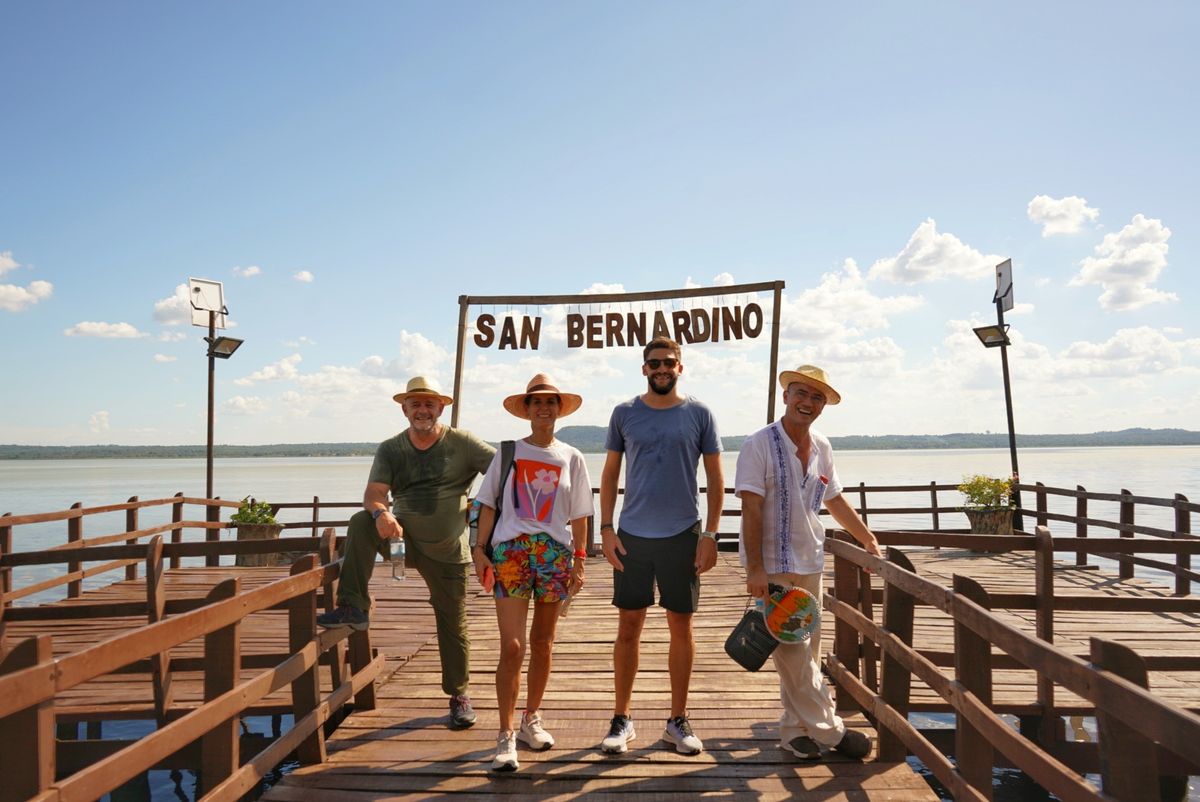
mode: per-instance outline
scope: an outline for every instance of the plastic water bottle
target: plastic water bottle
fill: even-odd
[[[403,539],[398,539],[392,547],[391,556],[391,570],[392,578],[397,581],[404,581],[406,574],[406,558],[405,544]]]

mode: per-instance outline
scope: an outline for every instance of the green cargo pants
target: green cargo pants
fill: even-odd
[[[467,632],[466,595],[470,565],[439,562],[423,555],[412,541],[406,541],[406,565],[409,570],[415,569],[425,581],[430,593],[429,602],[434,609],[441,666],[443,691],[449,695],[467,694],[469,686],[469,641]],[[337,594],[338,604],[347,604],[366,611],[372,606],[368,590],[377,554],[388,561],[390,552],[390,542],[378,536],[375,519],[365,509],[351,517],[342,551],[343,563]]]

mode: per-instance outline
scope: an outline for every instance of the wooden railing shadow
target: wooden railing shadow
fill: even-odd
[[[834,649],[826,668],[838,686],[838,704],[843,709],[860,708],[880,731],[879,754],[881,760],[902,760],[908,752],[918,757],[958,801],[991,799],[994,767],[1006,761],[1062,800],[1180,800],[1187,796],[1187,775],[1200,772],[1200,716],[1162,701],[1148,690],[1147,667],[1156,665],[1156,658],[1143,659],[1122,644],[1093,637],[1086,660],[1053,645],[1053,611],[1073,609],[1200,612],[1200,599],[1133,598],[1055,595],[1053,552],[1080,549],[1093,553],[1131,553],[1143,547],[1153,552],[1197,553],[1198,541],[1052,538],[1042,526],[1034,537],[987,538],[986,548],[1035,551],[1036,587],[1033,594],[1004,594],[1002,604],[972,578],[956,574],[951,589],[920,576],[898,545],[909,539],[927,541],[932,536],[886,533],[887,560],[876,558],[848,542],[830,539],[825,546],[835,557],[835,589],[824,598],[825,609],[836,618]],[[1023,721],[1020,731],[1006,724],[992,703],[992,671],[996,668],[1024,667],[1036,672],[1038,715]],[[955,761],[908,721],[914,678],[936,693],[956,716],[954,743],[947,745]],[[1064,688],[1085,700],[1098,723],[1098,744],[1063,743],[1055,689]],[[954,619],[953,651],[948,655],[928,654],[913,646],[915,608],[923,604],[937,609]],[[991,612],[994,607],[1036,609],[1036,632],[1032,635],[1005,622]],[[1159,658],[1160,665],[1175,670],[1200,670],[1200,658]],[[963,546],[980,539],[938,535],[945,546]],[[1101,774],[1100,790],[1080,776],[1088,771]],[[871,591],[869,571],[882,581],[883,592]],[[881,610],[879,622],[873,614],[878,603]]]
[[[159,580],[147,582],[148,602],[137,606],[152,620],[145,626],[55,659],[49,635],[14,642],[0,660],[0,793],[0,799],[93,800],[149,769],[186,766],[197,770],[201,799],[236,799],[254,788],[268,772],[293,752],[302,764],[325,760],[324,724],[351,699],[358,710],[375,708],[374,683],[385,659],[372,651],[368,631],[318,630],[315,620],[320,593],[330,600],[341,562],[320,563],[314,554],[295,561],[289,576],[254,589],[242,590],[240,578],[222,580],[204,599],[163,600]],[[55,742],[54,700],[61,693],[113,672],[144,670],[153,667],[157,731],[135,741]],[[289,687],[294,725],[283,736],[264,746],[262,739],[240,737],[239,719],[267,696]],[[244,659],[241,631],[245,617],[266,610],[286,610],[288,654]],[[171,677],[184,669],[202,671],[204,703],[186,711],[171,708]],[[349,640],[349,665],[344,671],[339,660],[326,658],[335,679],[330,692],[322,696],[317,674],[323,656],[336,655],[339,643]],[[158,537],[148,546],[149,577],[161,577],[163,555],[174,549],[217,544],[163,544]],[[174,660],[170,650],[202,637],[203,657],[198,660]],[[333,537],[330,532],[324,549],[329,557]],[[248,680],[242,677],[247,668],[257,669]],[[7,609],[6,613],[18,615],[27,608]],[[222,543],[226,547],[253,543]]]

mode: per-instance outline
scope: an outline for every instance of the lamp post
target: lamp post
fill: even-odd
[[[244,341],[240,339],[216,335],[216,328],[225,328],[225,316],[229,313],[223,302],[223,289],[220,282],[192,278],[188,280],[191,291],[192,325],[206,326],[209,332],[204,339],[207,344],[208,373],[207,396],[206,499],[214,498],[213,468],[214,456],[214,408],[215,360],[229,358]]]
[[[1000,347],[1009,439],[1010,458],[1013,481],[1012,499],[1016,507],[1013,518],[1014,528],[1018,531],[1023,531],[1020,492],[1016,485],[1020,484],[1009,368],[1007,356],[1007,347],[1011,342],[1008,336],[1009,325],[1004,322],[1004,312],[1013,308],[1011,260],[1007,260],[996,266],[997,287],[993,300],[996,306],[997,316],[997,324],[974,328],[974,332],[986,348]]]

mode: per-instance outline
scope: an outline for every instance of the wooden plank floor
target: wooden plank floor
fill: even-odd
[[[521,771],[499,776],[488,772],[498,727],[494,678],[498,647],[492,601],[481,594],[472,599],[470,611],[474,702],[480,718],[475,728],[449,731],[435,641],[423,645],[380,687],[378,709],[351,715],[330,738],[327,764],[296,769],[266,794],[265,799],[293,802],[331,798],[352,800],[422,798],[453,794],[457,800],[512,795],[542,799],[606,798],[672,800],[702,797],[819,800],[936,800],[928,785],[905,764],[863,763],[832,757],[820,762],[801,762],[777,747],[778,689],[771,663],[759,673],[745,672],[724,654],[723,641],[744,609],[744,585],[734,555],[722,553],[719,567],[703,578],[701,610],[695,618],[697,652],[690,697],[691,720],[707,751],[697,757],[680,756],[659,739],[669,710],[669,682],[665,664],[668,638],[664,613],[652,608],[644,630],[641,665],[634,693],[633,713],[638,735],[627,755],[605,756],[597,749],[611,719],[613,698],[611,648],[616,631],[616,615],[611,605],[611,569],[598,558],[591,561],[587,587],[560,624],[552,676],[542,711],[558,744],[546,753],[520,749]],[[389,637],[379,631],[388,622],[387,588],[375,584],[377,604],[385,605],[373,618],[373,643],[384,650]],[[875,735],[861,717],[853,717],[850,725]]]

